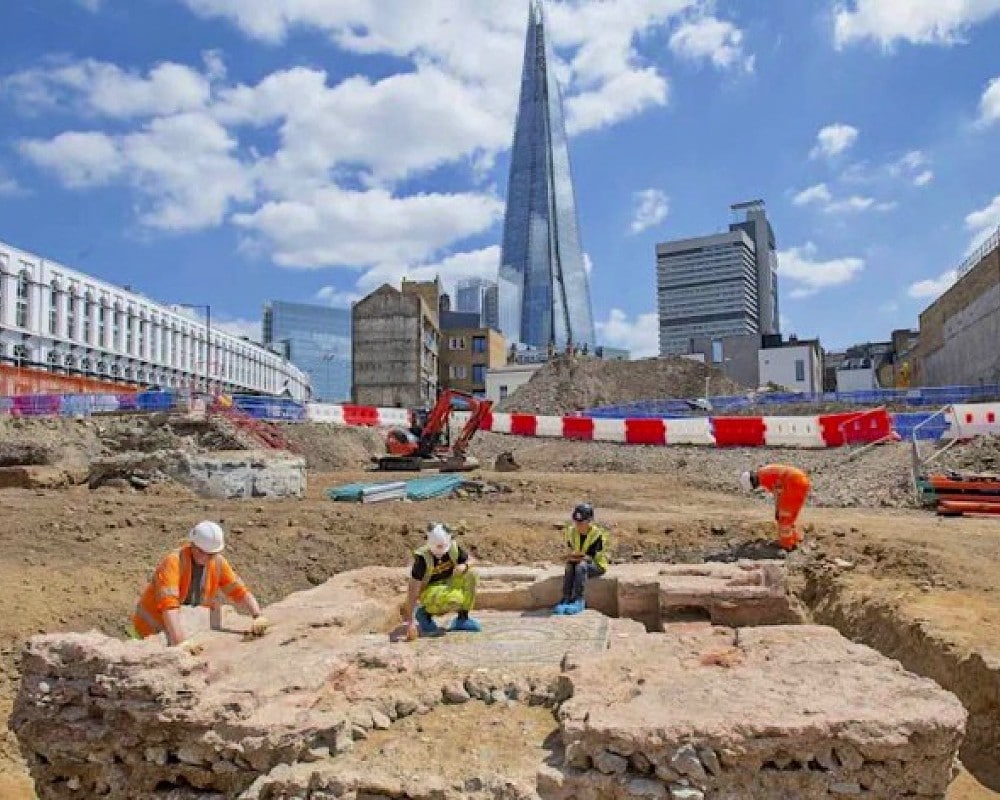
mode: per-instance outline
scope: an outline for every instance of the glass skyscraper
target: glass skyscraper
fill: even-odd
[[[498,295],[496,282],[486,280],[476,277],[456,281],[455,311],[462,312],[475,313],[480,315],[480,324],[484,327],[499,329],[498,314]]]
[[[511,159],[498,286],[499,323],[506,340],[545,349],[550,343],[561,349],[567,344],[595,346],[595,336],[588,277],[584,266],[560,92],[554,75],[552,48],[546,36],[540,0],[531,0],[517,116]]]
[[[272,301],[263,309],[262,336],[265,345],[278,352],[310,376],[313,400],[328,402],[349,401],[351,396],[351,313],[349,309],[339,309],[316,305],[278,301]]]

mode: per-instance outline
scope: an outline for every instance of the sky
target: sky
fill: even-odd
[[[527,0],[19,0],[0,4],[0,240],[166,302],[207,303],[224,328],[257,338],[263,303],[273,299],[346,306],[383,283],[439,275],[447,287],[466,276],[495,277],[527,16]],[[1000,223],[1000,0],[549,0],[545,8],[563,91],[582,240],[590,268],[599,341],[649,356],[656,353],[655,243],[726,230],[732,202],[764,198],[778,241],[782,332],[819,338],[827,350],[887,337],[893,328],[916,326],[919,313],[954,281],[956,268]]]

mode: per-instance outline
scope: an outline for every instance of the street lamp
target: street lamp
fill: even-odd
[[[205,362],[205,393],[210,394],[211,351],[211,306],[208,304],[199,304],[177,303],[178,307],[198,310],[203,309],[206,311],[206,336],[205,349],[206,353]]]

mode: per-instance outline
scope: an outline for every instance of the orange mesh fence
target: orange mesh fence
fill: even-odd
[[[0,396],[11,396],[41,394],[104,393],[120,394],[138,392],[139,387],[88,378],[57,374],[34,369],[0,365]]]

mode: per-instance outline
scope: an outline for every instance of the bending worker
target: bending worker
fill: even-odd
[[[575,507],[572,513],[572,521],[564,530],[568,551],[564,575],[562,601],[554,608],[553,613],[559,615],[572,615],[580,613],[585,609],[585,588],[588,578],[604,575],[608,567],[607,555],[608,543],[608,534],[606,529],[594,523],[594,509],[590,503],[581,503]]]
[[[179,645],[188,638],[181,617],[180,606],[207,606],[210,610],[210,623],[213,630],[221,629],[221,606],[225,601],[233,604],[253,617],[251,635],[262,635],[268,624],[256,600],[222,554],[225,546],[223,529],[215,522],[201,521],[190,530],[187,543],[164,557],[157,566],[151,581],[142,594],[132,620],[133,631],[137,638],[145,638],[164,631],[170,645]]]
[[[793,551],[802,540],[802,535],[795,526],[798,516],[806,501],[811,485],[810,479],[804,471],[792,466],[777,464],[771,464],[752,471],[746,471],[741,474],[741,484],[744,490],[748,492],[758,488],[773,492],[775,499],[775,516],[777,524],[779,546],[786,551]]]
[[[407,626],[407,639],[415,639],[418,635],[433,636],[444,632],[434,621],[434,616],[458,612],[449,630],[465,632],[480,632],[481,624],[470,616],[475,600],[477,577],[470,565],[468,552],[456,543],[445,526],[439,523],[433,525],[428,532],[426,544],[415,551],[404,615]]]

